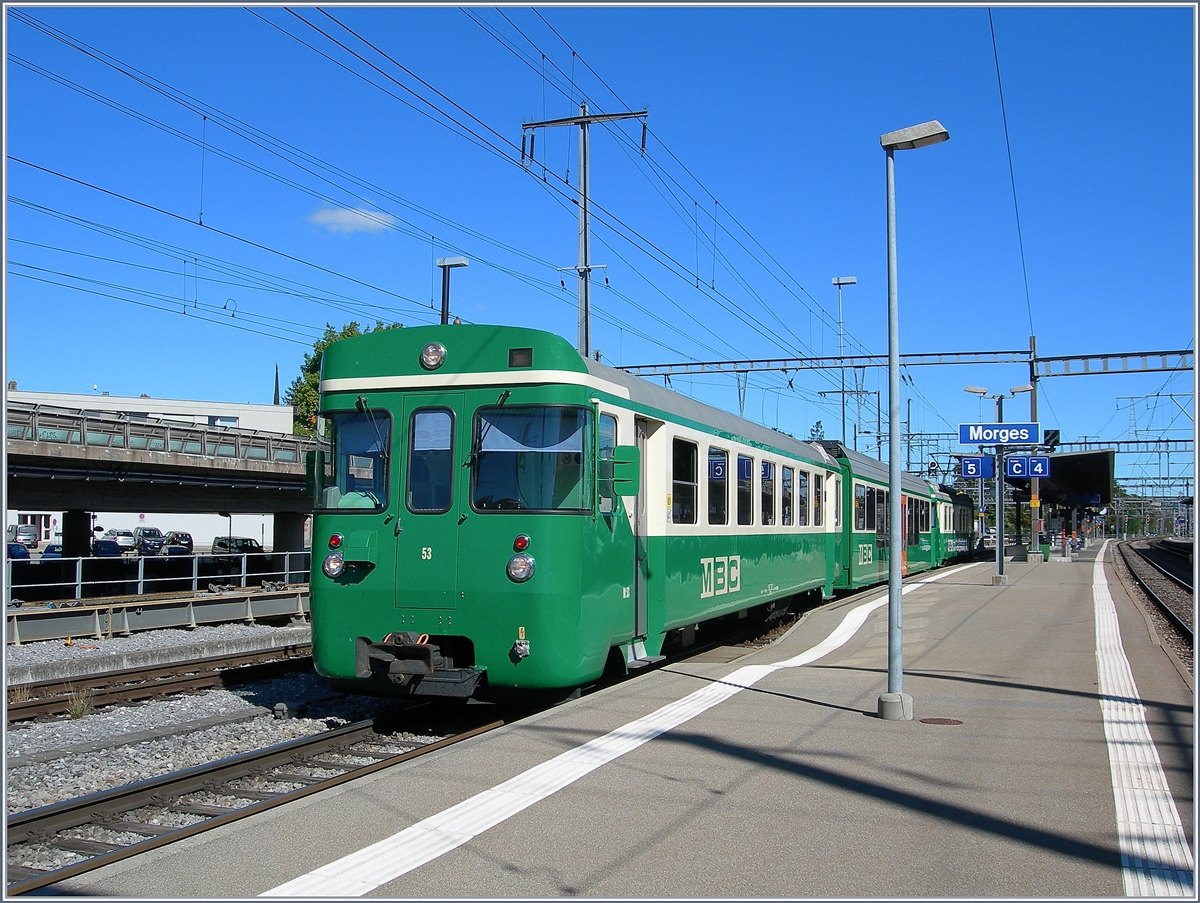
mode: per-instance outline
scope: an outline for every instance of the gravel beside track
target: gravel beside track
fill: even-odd
[[[159,650],[171,646],[182,646],[267,635],[278,631],[275,627],[231,623],[222,625],[204,626],[186,630],[172,629],[141,632],[132,635],[106,639],[80,638],[69,647],[60,641],[52,641],[14,645],[6,645],[4,655],[6,669],[48,662],[99,659],[110,655]]]
[[[11,726],[6,734],[7,810],[9,814],[138,781],[329,730],[334,727],[400,711],[403,704],[380,698],[332,695],[322,679],[314,673],[298,673],[230,690],[213,690],[193,695],[175,696],[132,706],[111,707],[78,719],[63,718]],[[301,717],[276,718],[273,711],[279,702]]]
[[[1114,554],[1110,559],[1130,595],[1141,608],[1152,624],[1162,646],[1170,651],[1188,674],[1194,676],[1194,651],[1192,638],[1184,635],[1159,609],[1152,599],[1148,597],[1130,572],[1130,567],[1122,554]],[[1160,595],[1171,594],[1170,604],[1177,605],[1176,610],[1188,623],[1192,622],[1194,607],[1194,597],[1155,573],[1146,566],[1146,578],[1157,582],[1152,584]]]

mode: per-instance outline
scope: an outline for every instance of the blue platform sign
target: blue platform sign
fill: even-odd
[[[1010,456],[1005,459],[1005,476],[1015,478],[1026,478],[1030,476],[1029,471],[1030,456]]]
[[[1005,473],[1006,477],[1023,478],[1037,477],[1039,478],[1050,477],[1050,458],[1046,456],[1013,456],[1005,458]]]
[[[961,477],[972,479],[976,478],[985,479],[994,477],[994,458],[990,456],[963,456],[961,460]]]
[[[980,423],[959,425],[959,443],[963,445],[1035,445],[1041,443],[1041,429],[1039,423]]]

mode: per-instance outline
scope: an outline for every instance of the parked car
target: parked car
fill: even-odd
[[[264,550],[258,540],[251,538],[223,536],[214,538],[212,545],[212,553],[252,554],[263,553]]]
[[[139,526],[133,530],[134,540],[134,547],[139,555],[153,555],[158,553],[164,544],[164,536],[157,527],[145,527]]]
[[[92,555],[95,557],[123,557],[123,551],[117,540],[101,538],[95,541],[92,546]]]
[[[29,551],[23,543],[10,541],[6,543],[6,557],[10,560],[25,560],[30,559]]]
[[[182,545],[164,545],[159,552],[159,556],[188,556],[192,554],[192,550],[186,546]]]
[[[20,543],[27,548],[37,549],[39,545],[39,539],[38,528],[32,524],[20,524],[18,525],[9,525],[7,529],[7,541]]]
[[[62,548],[61,544],[54,543],[46,545],[42,552],[39,560],[54,559],[60,559],[62,556]]]
[[[163,543],[164,550],[163,554],[167,554],[165,549],[170,546],[175,546],[186,547],[186,554],[192,554],[194,546],[191,534],[183,531],[170,531],[165,535]],[[173,552],[172,554],[185,554],[183,553]]]
[[[116,543],[122,551],[131,550],[135,549],[135,537],[132,531],[125,529],[110,529],[103,534],[101,539],[107,541],[112,541]]]

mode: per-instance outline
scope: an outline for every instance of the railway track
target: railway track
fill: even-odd
[[[7,719],[9,723],[49,715],[84,713],[102,706],[135,702],[176,693],[188,692],[224,685],[234,672],[239,679],[254,679],[280,670],[303,666],[311,660],[311,644],[305,643],[264,650],[101,673],[64,680],[51,680],[16,685],[8,688]]]
[[[1193,637],[1194,603],[1194,593],[1190,581],[1184,580],[1159,564],[1132,543],[1126,542],[1118,546],[1128,570],[1138,584],[1168,621],[1191,641]]]
[[[469,706],[448,713],[450,736],[441,737],[388,734],[391,726],[365,721],[190,769],[12,815],[7,817],[7,895],[20,895],[338,785],[501,726],[492,706]]]

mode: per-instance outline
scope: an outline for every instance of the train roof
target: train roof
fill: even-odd
[[[885,483],[889,482],[889,472],[888,463],[868,456],[847,447],[839,440],[821,440],[821,444],[832,457],[847,462],[853,473]],[[906,472],[901,473],[901,485],[903,489],[915,494],[928,495],[938,494],[939,490],[934,484]]]
[[[822,462],[826,467],[834,468],[837,462],[818,444],[800,441],[787,434],[751,421],[650,382],[645,379],[592,360],[586,360],[588,371],[598,378],[621,385],[629,390],[630,400],[686,419],[704,424],[726,434]]]
[[[700,424],[726,435],[836,467],[836,463],[821,445],[805,442],[596,361],[583,358],[571,344],[554,333],[523,327],[471,325],[461,324],[379,330],[334,342],[325,349],[322,359],[321,392],[360,391],[370,388],[434,387],[441,376],[447,384],[469,385],[475,373],[506,373],[513,382],[555,382],[555,373],[587,374],[597,383],[607,383],[634,402],[672,416]],[[417,361],[422,347],[433,341],[442,343],[447,350],[444,366],[434,373],[423,370]],[[511,364],[510,352],[519,346],[532,349],[533,368],[520,370]]]

